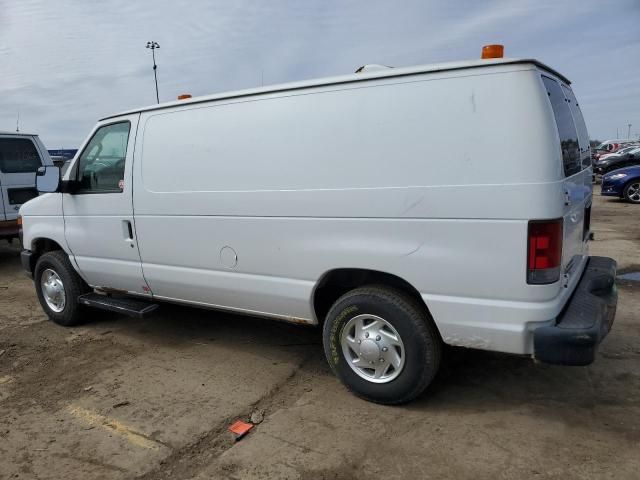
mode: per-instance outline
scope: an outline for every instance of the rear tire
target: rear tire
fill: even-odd
[[[623,193],[624,197],[627,201],[633,203],[640,203],[640,180],[634,180],[625,186]]]
[[[85,309],[78,302],[78,296],[87,293],[91,290],[74,269],[66,253],[62,251],[53,251],[44,254],[37,260],[34,276],[35,286],[38,298],[44,311],[53,322],[63,326],[74,326],[82,322]]]
[[[328,313],[323,329],[323,341],[326,358],[335,375],[355,394],[367,400],[382,404],[393,405],[406,403],[414,399],[424,391],[436,375],[441,361],[442,341],[432,320],[425,307],[405,292],[384,286],[367,286],[350,291],[338,299]]]

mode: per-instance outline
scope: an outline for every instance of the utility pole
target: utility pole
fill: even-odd
[[[157,67],[155,59],[155,49],[160,49],[160,45],[156,42],[154,41],[150,41],[146,43],[146,48],[151,49],[152,53],[153,63],[153,68],[155,81],[155,85],[157,102],[159,104],[158,82],[157,81]]]
[[[631,127],[632,125],[630,122],[628,125],[628,132],[627,139],[628,139],[632,138],[630,136]]]
[[[16,132],[19,133],[19,111],[17,115],[16,126]]]

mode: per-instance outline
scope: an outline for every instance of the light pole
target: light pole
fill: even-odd
[[[631,127],[632,125],[630,122],[628,125],[628,132],[627,139],[628,139],[632,138],[630,136]]]
[[[152,50],[153,66],[156,92],[157,102],[159,105],[158,83],[157,80],[157,66],[155,60],[155,49],[159,49],[161,47],[160,46],[157,42],[153,41],[148,41],[145,47]]]

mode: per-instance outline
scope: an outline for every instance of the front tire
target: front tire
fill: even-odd
[[[350,291],[338,299],[327,314],[323,330],[323,341],[326,358],[336,376],[353,392],[364,399],[378,403],[392,405],[406,403],[414,399],[424,391],[434,378],[440,365],[442,342],[433,321],[424,306],[403,291],[383,286],[367,286]]]
[[[74,326],[82,322],[84,309],[78,302],[78,297],[91,290],[74,269],[66,253],[62,251],[53,251],[44,254],[37,260],[34,276],[34,280],[38,299],[47,316],[54,322],[63,326]]]
[[[630,202],[635,203],[640,203],[640,180],[633,180],[629,184],[625,186],[623,193],[625,199]]]

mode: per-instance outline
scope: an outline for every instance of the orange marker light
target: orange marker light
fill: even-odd
[[[183,100],[192,98],[192,95],[190,94],[181,94],[176,98],[179,100]]]
[[[499,44],[494,44],[483,46],[481,58],[483,59],[500,58],[504,58],[504,46]]]

